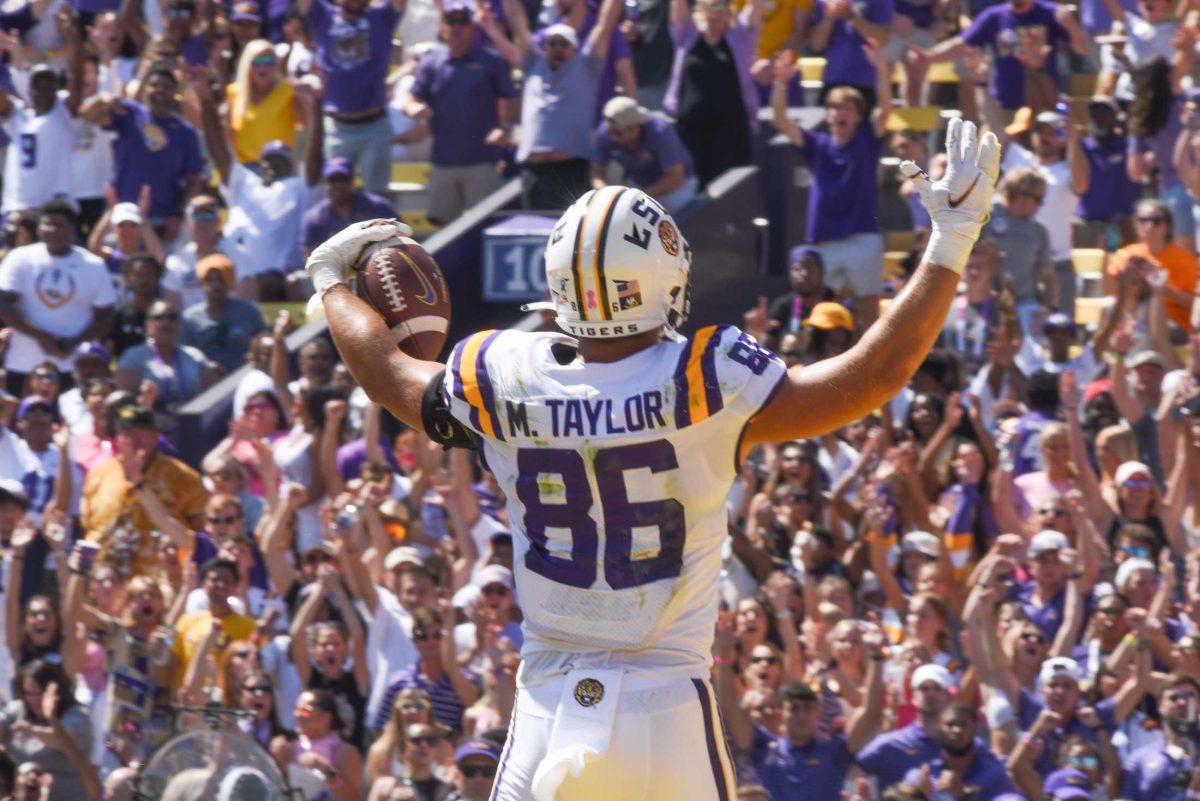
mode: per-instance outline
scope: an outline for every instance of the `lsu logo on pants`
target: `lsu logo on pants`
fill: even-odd
[[[603,685],[600,681],[590,678],[586,678],[579,681],[576,686],[574,692],[574,698],[580,705],[586,708],[596,705],[602,700],[605,690]]]

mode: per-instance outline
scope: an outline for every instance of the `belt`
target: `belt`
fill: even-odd
[[[328,115],[338,122],[350,124],[360,124],[372,122],[384,116],[385,112],[383,108],[377,108],[364,112],[342,113],[333,113]]]

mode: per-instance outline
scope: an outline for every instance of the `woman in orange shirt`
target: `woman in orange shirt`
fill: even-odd
[[[226,87],[229,112],[228,119],[238,161],[256,171],[263,144],[278,139],[294,149],[298,121],[305,119],[301,96],[295,94],[291,85],[283,78],[273,44],[261,39],[250,42],[244,49],[239,60],[235,81]]]

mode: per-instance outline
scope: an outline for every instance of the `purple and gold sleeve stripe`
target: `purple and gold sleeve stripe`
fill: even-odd
[[[676,396],[676,426],[681,428],[701,422],[723,409],[723,399],[716,373],[715,361],[717,348],[727,326],[709,326],[699,330],[689,341],[680,357],[675,376]]]
[[[486,365],[486,358],[488,350],[499,335],[500,331],[490,330],[472,335],[457,346],[452,356],[451,365],[453,376],[453,393],[470,406],[470,420],[473,427],[485,436],[501,440],[505,439],[495,409],[495,399],[492,385]]]

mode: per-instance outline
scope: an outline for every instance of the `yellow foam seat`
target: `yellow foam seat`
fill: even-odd
[[[798,61],[798,70],[802,81],[811,82],[821,82],[823,79],[823,74],[827,63],[825,57],[801,57]]]
[[[915,243],[915,238],[912,231],[888,231],[885,236],[886,240],[886,247],[887,251],[901,251],[907,253],[913,250]]]
[[[923,107],[899,107],[893,108],[887,120],[887,130],[894,132],[905,130],[912,130],[919,133],[928,133],[938,128],[941,109],[936,106],[925,106]]]
[[[1075,317],[1078,324],[1085,326],[1099,324],[1105,308],[1111,303],[1111,299],[1106,297],[1091,298],[1087,297],[1076,298],[1076,310]]]
[[[431,167],[430,162],[393,162],[391,166],[390,183],[403,184],[415,184],[423,186],[427,185]]]
[[[1101,248],[1073,248],[1071,252],[1072,263],[1078,276],[1087,276],[1102,277],[1107,253]]]

